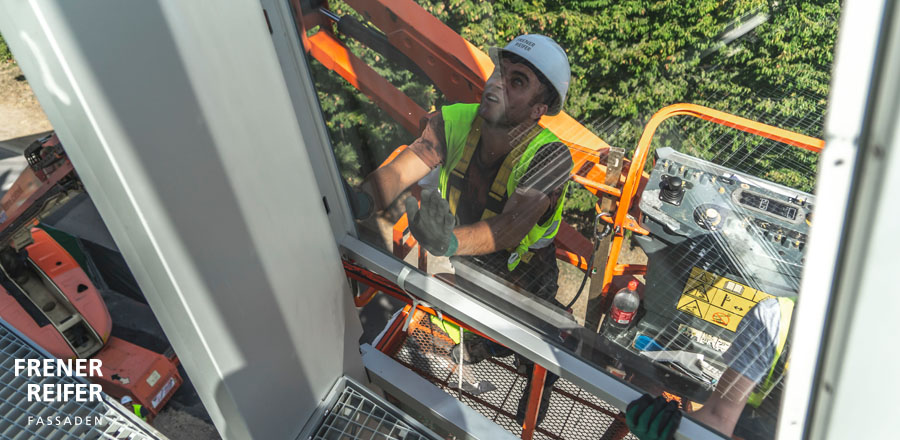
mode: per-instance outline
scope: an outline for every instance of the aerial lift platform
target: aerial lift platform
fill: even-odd
[[[641,392],[576,355],[556,347],[533,327],[358,240],[328,146],[292,8],[280,2],[237,2],[225,6],[176,2],[99,5],[50,2],[3,2],[0,25],[50,118],[64,141],[69,155],[177,351],[221,434],[228,438],[294,438],[323,424],[331,410],[329,392],[347,380],[376,384],[405,405],[414,405],[441,423],[455,422],[461,436],[498,438],[480,416],[375,349],[358,345],[359,328],[344,261],[385,278],[384,293],[394,289],[414,297],[411,317],[429,307],[517,351],[619,411]],[[846,438],[845,434],[878,436],[882,423],[839,427],[833,414],[862,419],[864,411],[846,403],[848,395],[864,401],[859,392],[897,383],[890,377],[852,379],[840,365],[859,365],[863,329],[890,335],[888,323],[854,320],[855,303],[870,305],[878,282],[885,281],[885,262],[871,257],[889,246],[889,240],[872,241],[864,226],[883,226],[886,216],[867,217],[866,212],[890,214],[896,194],[871,190],[896,181],[896,155],[867,147],[890,136],[896,115],[872,119],[862,110],[882,111],[898,90],[873,73],[877,66],[891,66],[897,33],[878,33],[881,14],[893,19],[897,11],[882,8],[848,9],[844,31],[858,32],[862,40],[841,43],[835,91],[881,86],[884,101],[835,93],[822,162],[826,179],[819,180],[816,221],[805,248],[804,280],[817,270],[826,271],[800,287],[800,303],[793,336],[811,342],[795,347],[780,431],[785,438]],[[643,206],[632,201],[646,155],[628,170],[612,224],[625,228],[630,215],[644,228],[630,208]],[[716,434],[686,417],[678,432],[679,438],[716,438]],[[738,188],[792,207],[801,203],[777,200],[770,187],[749,191],[758,181],[734,181]],[[661,156],[647,177],[648,186],[673,174],[662,161],[688,158]],[[855,165],[878,168],[882,180],[853,180]],[[845,274],[850,260],[863,284],[835,282],[835,274]],[[847,210],[850,188],[869,194]],[[870,351],[865,361],[892,361],[886,351]],[[844,232],[858,239],[839,249],[836,238]],[[602,275],[614,278],[618,262],[612,261]],[[891,404],[883,397],[866,395],[879,404]],[[110,45],[106,34],[123,36]],[[860,259],[837,258],[852,251]],[[857,220],[844,229],[845,216]],[[839,335],[846,344],[829,345]]]
[[[757,148],[771,150],[788,146],[820,153],[824,141],[697,105],[676,104],[659,111],[648,123],[631,160],[623,159],[623,150],[612,148],[564,113],[542,119],[540,124],[557,134],[569,147],[574,160],[572,179],[598,196],[596,228],[611,231],[611,240],[595,236],[595,244],[565,223],[556,239],[558,257],[590,275],[595,306],[581,308],[581,324],[542,305],[527,292],[516,292],[484,269],[455,259],[456,274],[483,288],[473,293],[477,298],[536,328],[546,325],[576,335],[581,343],[577,353],[629,382],[658,387],[671,399],[678,399],[686,410],[707,400],[725,366],[719,358],[732,339],[742,317],[758,302],[774,295],[796,297],[815,197],[669,148],[656,151],[650,174],[644,173],[657,128],[672,117],[689,116],[771,142]],[[383,32],[362,24],[350,15],[337,16],[325,2],[301,2],[296,14],[298,31],[309,55],[356,87],[412,133],[421,129],[410,118],[426,119],[425,112],[343,45],[334,32],[356,40],[399,64],[424,73],[451,102],[477,102],[494,65],[489,57],[415,4],[400,1],[352,2],[347,3]],[[565,381],[552,392],[556,398],[542,427],[535,427],[540,391],[536,386],[523,427],[518,425],[507,407],[518,403],[523,385],[509,361],[481,362],[464,381],[463,365],[446,368],[450,340],[445,331],[434,327],[422,313],[450,320],[437,307],[421,307],[417,298],[391,283],[393,295],[411,306],[392,322],[385,340],[375,346],[447,391],[455,384],[460,399],[527,440],[535,435],[552,438],[622,438],[627,432],[622,414],[577,398],[584,391]],[[637,275],[645,280],[643,310],[629,340],[615,340],[599,334],[613,293]],[[654,338],[667,349],[702,351],[713,364],[704,372],[689,372],[679,363],[651,362],[633,344],[637,335]],[[385,280],[349,261],[347,274],[361,285],[357,306],[370,302]],[[392,254],[403,259],[416,247],[405,215],[394,225]],[[651,260],[646,266],[618,262],[626,231],[630,231]],[[480,397],[480,390],[466,392],[463,382],[477,382],[480,377],[502,378],[503,388]],[[683,254],[672,250],[696,240],[699,256],[687,265]],[[428,274],[427,254],[419,247],[418,268]],[[533,382],[543,383],[545,370],[538,367]],[[386,165],[406,147],[402,145],[385,160]],[[743,142],[728,133],[722,136],[730,143]],[[562,404],[560,395],[572,398]],[[678,342],[679,336],[695,341]],[[570,306],[580,299],[577,293]]]
[[[111,335],[113,322],[100,293],[78,262],[40,226],[40,221],[84,191],[83,187],[57,136],[53,133],[30,144],[25,151],[27,166],[0,200],[0,265],[2,293],[0,297],[0,317],[59,359],[98,359],[102,375],[90,377],[109,395],[117,399],[127,396],[148,410],[147,419],[152,420],[172,397],[184,381],[177,370],[178,362],[174,353],[161,354]]]

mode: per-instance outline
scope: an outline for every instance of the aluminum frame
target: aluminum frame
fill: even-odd
[[[889,2],[850,1],[843,6],[825,128],[826,147],[822,153],[816,187],[817,203],[815,210],[815,221],[811,227],[800,291],[792,326],[791,370],[786,379],[777,432],[778,438],[787,439],[809,438],[817,396],[824,396],[818,392],[823,350],[830,343],[825,336],[830,320],[829,315],[834,307],[833,292],[841,277],[840,270],[847,237],[846,229],[855,183],[858,178],[857,159],[868,120],[878,59],[884,12]]]
[[[223,5],[213,1],[120,2],[51,0],[1,0],[0,28],[81,178],[220,433],[226,438],[294,438],[336,378],[344,374],[361,379],[364,374],[357,343],[361,331],[328,218],[309,152],[326,151],[305,125],[322,121],[318,111],[295,109],[259,1],[239,0]],[[316,93],[309,87],[297,87],[297,97],[314,106]]]
[[[900,321],[887,314],[900,309],[900,299],[890,287],[896,284],[897,266],[896,252],[900,242],[896,233],[897,218],[900,214],[900,147],[900,84],[897,79],[900,68],[900,6],[895,2],[885,2],[876,7],[870,2],[856,1],[845,5],[848,26],[843,32],[833,86],[835,98],[831,104],[828,133],[840,147],[855,153],[854,171],[849,200],[841,213],[845,219],[830,288],[830,303],[823,330],[824,336],[809,394],[810,407],[803,436],[817,439],[896,438],[896,421],[889,417],[870,417],[871,414],[899,414],[900,406],[895,394],[900,388],[900,377],[893,373],[893,366],[900,362],[900,353],[890,347],[893,337],[900,333]],[[826,181],[842,174],[837,164],[827,163],[819,179]]]
[[[294,12],[289,0],[259,0],[270,28],[272,41],[281,67],[292,105],[296,114],[306,116],[297,118],[301,133],[307,144],[320,147],[304,149],[314,164],[313,171],[327,209],[332,234],[337,243],[345,234],[356,235],[356,231],[351,210],[343,190],[342,179],[330,145],[330,139],[308,66],[305,52],[293,18]]]

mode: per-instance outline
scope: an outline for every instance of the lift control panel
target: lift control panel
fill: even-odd
[[[741,238],[746,241],[761,234],[763,242],[778,246],[774,250],[786,260],[797,264],[801,259],[806,242],[814,200],[813,196],[692,157],[668,148],[662,148],[656,151],[657,159],[640,204],[642,211],[650,220],[663,228],[662,232],[674,241],[681,241],[674,237],[695,238],[706,234],[718,232],[736,239]]]
[[[643,335],[669,350],[681,350],[703,354],[710,368],[702,374],[683,375],[696,383],[696,388],[710,390],[725,367],[719,360],[732,341],[741,319],[759,302],[771,297],[795,296],[798,291],[814,200],[812,195],[777,184],[667,148],[656,150],[656,160],[640,202],[644,225],[651,233],[648,237],[634,237],[649,258],[642,311],[632,340]]]
[[[640,203],[646,225],[658,243],[656,247],[650,245],[647,250],[655,252],[658,245],[672,247],[692,241],[713,241],[728,265],[728,270],[746,282],[771,290],[776,296],[796,293],[796,283],[803,260],[814,203],[814,196],[717,165],[676,151],[670,148],[662,148],[656,151],[656,161]]]

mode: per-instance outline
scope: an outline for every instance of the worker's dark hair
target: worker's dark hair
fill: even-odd
[[[535,97],[529,104],[534,104],[538,102],[542,102],[548,106],[548,109],[554,109],[559,102],[559,94],[547,78],[541,71],[534,67],[532,63],[520,56],[511,52],[501,51],[500,55],[502,59],[506,59],[515,64],[522,64],[529,68],[536,76],[543,87],[542,92]]]

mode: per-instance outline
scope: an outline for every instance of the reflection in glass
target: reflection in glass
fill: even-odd
[[[302,10],[300,23],[320,99],[352,206],[360,217],[359,232],[364,239],[439,277],[544,335],[546,341],[652,393],[676,398],[690,415],[724,433],[766,439],[774,429],[781,383],[789,355],[787,336],[815,199],[812,195],[819,142],[822,126],[838,4],[805,9],[753,3],[703,8],[662,1],[652,9],[574,5],[461,2],[451,10],[441,2],[423,1],[400,10],[365,1],[329,2],[332,11]],[[511,359],[528,378],[523,396],[510,411],[521,425],[532,365],[528,360],[487,339],[435,322],[457,346],[450,353],[455,363],[478,364],[489,358]],[[638,281],[639,308],[624,331],[609,331],[608,315],[614,296],[632,280]],[[548,375],[541,411],[547,406],[556,377]],[[797,26],[781,7],[803,16],[806,26]],[[648,122],[656,112],[683,115]],[[700,105],[670,108],[681,101]],[[639,145],[644,129],[652,136]]]

